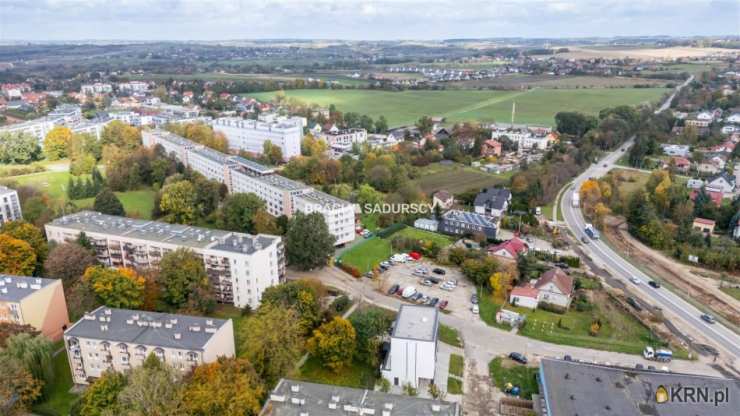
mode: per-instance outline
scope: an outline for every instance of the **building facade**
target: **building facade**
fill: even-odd
[[[22,276],[0,275],[0,322],[6,322],[31,326],[50,339],[56,341],[61,339],[63,332],[69,324],[68,313],[61,279],[52,279]]]
[[[59,243],[75,240],[83,231],[95,247],[98,262],[109,267],[128,267],[140,269],[157,268],[163,255],[179,248],[189,249],[202,258],[207,273],[218,302],[233,304],[241,309],[248,305],[253,308],[259,307],[262,293],[266,288],[281,283],[285,274],[285,263],[283,243],[281,237],[261,234],[254,235],[114,216],[87,211],[83,211],[56,219],[45,226],[48,240]]]
[[[318,138],[326,142],[332,150],[339,153],[343,153],[351,151],[354,144],[359,144],[367,142],[367,130],[359,128],[345,129],[340,129],[335,126],[333,126],[326,131],[319,133]]]
[[[301,141],[303,137],[302,118],[278,118],[273,121],[248,120],[236,117],[214,119],[211,124],[214,130],[222,133],[226,136],[230,149],[246,151],[260,155],[263,151],[263,146],[266,140],[281,148],[283,158],[287,160],[301,154]]]
[[[233,324],[231,319],[226,320],[180,315],[111,308],[102,306],[86,314],[64,332],[64,340],[74,384],[88,384],[108,370],[123,372],[142,365],[149,354],[153,354],[162,361],[184,372],[190,371],[195,366],[216,361],[220,357],[231,357],[235,355]]]
[[[471,235],[477,233],[482,233],[489,239],[495,239],[497,234],[498,226],[498,219],[490,216],[465,211],[455,210],[450,210],[443,214],[442,218],[439,225],[439,230],[445,233],[455,235]]]
[[[0,225],[12,221],[23,220],[22,213],[19,197],[16,190],[0,185]]]
[[[407,305],[403,304],[400,309],[395,322],[393,331],[391,335],[390,350],[381,368],[382,376],[394,386],[403,386],[409,383],[414,389],[432,383],[435,375],[437,347],[437,334],[439,322],[439,314],[437,308],[418,305]]]

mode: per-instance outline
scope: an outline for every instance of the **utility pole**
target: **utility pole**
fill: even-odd
[[[515,102],[512,102],[512,108],[511,123],[511,127],[513,130],[515,119]]]

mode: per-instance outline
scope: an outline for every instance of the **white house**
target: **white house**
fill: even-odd
[[[415,220],[414,227],[420,229],[433,232],[437,232],[439,224],[437,220],[425,218],[420,218]]]
[[[690,153],[690,149],[688,145],[666,144],[661,144],[661,148],[666,155],[673,156],[687,157]]]
[[[531,309],[536,309],[539,302],[539,290],[530,285],[520,286],[513,288],[510,294],[509,301],[512,305],[523,307]]]
[[[727,117],[726,121],[729,123],[735,123],[740,124],[740,113],[733,113],[733,114]]]
[[[535,284],[534,287],[539,290],[538,299],[539,303],[546,303],[556,305],[564,308],[568,308],[571,302],[574,289],[574,284],[573,279],[559,268],[556,267],[549,270],[540,277]]]
[[[441,190],[433,194],[432,201],[432,205],[436,207],[438,205],[442,210],[451,209],[454,203],[454,197],[450,193],[445,190]]]
[[[401,306],[395,322],[391,336],[390,350],[381,368],[382,376],[395,386],[402,386],[409,384],[415,388],[430,384],[434,379],[436,366],[437,338],[439,315],[437,308],[426,306],[405,304]]]
[[[706,185],[708,189],[718,190],[725,194],[732,194],[736,188],[735,178],[726,172],[723,172],[709,180]]]

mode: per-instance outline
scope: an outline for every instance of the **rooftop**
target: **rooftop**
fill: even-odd
[[[108,215],[90,211],[82,211],[55,219],[49,225],[87,232],[97,233],[143,240],[166,243],[197,249],[210,249],[251,254],[269,245],[280,237],[261,234],[256,236],[247,234],[197,227]]]
[[[0,194],[12,193],[16,193],[17,191],[13,189],[3,185],[0,185]]]
[[[261,413],[262,416],[324,416],[353,414],[405,416],[457,416],[461,413],[459,406],[454,403],[408,396],[389,394],[376,391],[282,379],[277,385],[270,396]]]
[[[473,224],[485,227],[496,227],[496,223],[494,218],[472,212],[457,210],[450,210],[443,214],[443,219],[458,221],[466,223]]]
[[[491,187],[485,189],[476,196],[474,203],[475,206],[486,206],[490,208],[502,210],[511,197],[511,193],[508,189]]]
[[[57,279],[39,278],[33,277],[19,276],[0,274],[0,302],[18,302],[37,291],[50,285],[58,281]]]
[[[323,192],[317,190],[313,190],[302,194],[298,196],[298,197],[314,203],[318,203],[323,205],[344,206],[351,204],[346,201]]]
[[[629,369],[543,358],[540,364],[540,372],[541,394],[549,416],[597,415],[608,416],[639,415],[666,416],[688,416],[703,415],[724,416],[737,415],[737,409],[740,409],[740,380],[734,380],[695,375],[646,370]],[[682,387],[691,387],[708,388],[712,397],[714,391],[729,389],[728,401],[720,403],[667,402],[658,404],[656,400],[656,391],[660,385],[668,390],[670,396],[671,388]]]
[[[226,320],[175,314],[171,314],[112,308],[102,306],[86,314],[78,321],[65,331],[65,336],[96,339],[117,342],[132,343],[150,346],[194,350],[202,350],[214,334],[231,320]]]
[[[437,330],[439,317],[437,308],[433,307],[417,305],[407,305],[405,304],[401,306],[395,322],[392,337],[397,338],[404,338],[425,341],[436,341],[437,337]]]

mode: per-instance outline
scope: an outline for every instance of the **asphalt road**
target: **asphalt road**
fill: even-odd
[[[637,278],[640,282],[640,292],[654,304],[673,314],[683,321],[695,332],[688,335],[702,334],[709,344],[716,346],[736,359],[740,356],[740,336],[719,323],[709,324],[700,319],[702,312],[675,294],[664,288],[655,289],[647,285],[651,278],[638,269],[600,240],[590,240],[589,244],[583,244],[583,250],[617,278],[625,279],[628,285],[634,285],[629,278]],[[603,176],[614,167],[614,163],[627,151],[632,144],[631,140],[617,150],[609,154],[604,158],[590,167],[585,172],[575,179],[573,185],[567,189],[561,201],[561,207],[565,222],[579,240],[585,235],[584,230],[586,222],[579,208],[574,208],[571,203],[573,194],[585,180]]]

